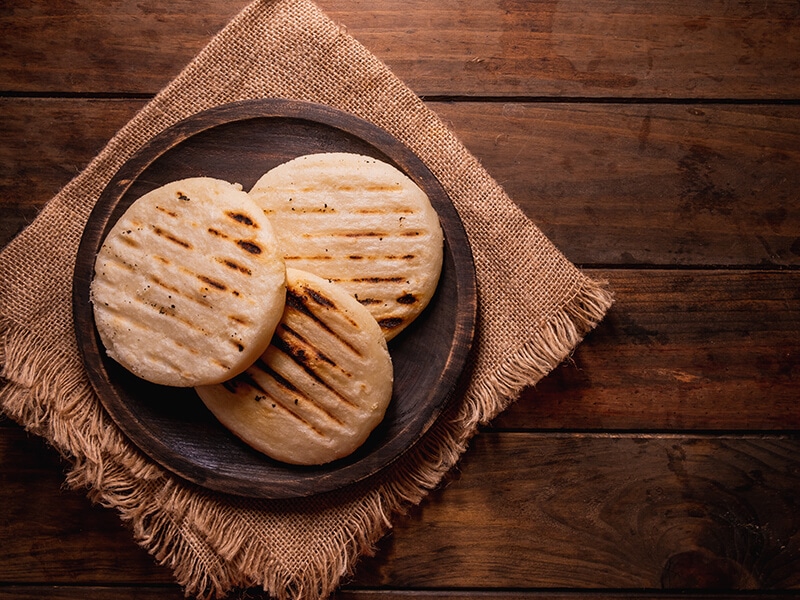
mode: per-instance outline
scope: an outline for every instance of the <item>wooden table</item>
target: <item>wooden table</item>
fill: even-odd
[[[443,1],[321,0],[321,7],[383,60],[442,116],[511,196],[572,261],[611,283],[618,302],[568,361],[477,436],[450,482],[405,516],[337,596],[344,598],[660,598],[678,589],[701,597],[741,590],[744,598],[783,597],[786,590],[800,591],[800,50],[800,4],[795,0],[712,2],[629,0]],[[0,14],[0,242],[5,245],[212,36],[247,0],[72,0],[4,0]],[[63,466],[54,451],[6,419],[0,422],[0,598],[119,599],[183,598],[168,572],[137,547],[115,514],[62,487]]]

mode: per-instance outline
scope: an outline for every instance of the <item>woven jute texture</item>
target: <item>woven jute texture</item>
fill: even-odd
[[[257,0],[236,16],[182,72],[113,137],[97,158],[46,205],[39,217],[0,253],[0,362],[2,369],[0,404],[5,414],[46,440],[66,459],[68,485],[85,491],[92,500],[113,509],[129,524],[136,541],[169,568],[190,596],[220,597],[242,588],[262,587],[277,598],[316,598],[328,596],[352,570],[359,556],[370,552],[400,512],[421,501],[455,465],[479,425],[490,420],[568,356],[581,339],[602,317],[612,302],[610,291],[575,268],[522,212],[431,110],[375,57],[307,0]],[[424,438],[381,477],[331,494],[290,501],[266,501],[226,496],[185,483],[157,465],[130,444],[104,412],[84,372],[73,331],[71,307],[71,278],[80,236],[93,206],[115,171],[151,137],[196,112],[235,100],[278,97],[323,103],[365,118],[399,138],[426,163],[448,192],[465,225],[475,260],[479,299],[476,343],[468,385]]]

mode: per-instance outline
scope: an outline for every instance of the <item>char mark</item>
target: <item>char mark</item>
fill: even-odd
[[[171,217],[176,218],[179,216],[178,213],[161,206],[156,206],[155,209]]]
[[[297,393],[299,390],[294,384],[271,368],[266,362],[259,358],[255,364],[256,367],[269,376],[281,387],[293,393]]]
[[[217,258],[217,261],[229,268],[240,272],[246,275],[252,275],[252,271],[248,268],[237,263],[229,259],[221,258]]]
[[[405,281],[405,277],[364,277],[360,278],[353,278],[349,280],[353,282],[366,283],[397,283]]]
[[[140,247],[140,244],[135,239],[125,235],[119,237],[119,240],[124,244],[128,246],[136,248]]]
[[[262,359],[256,360],[256,367],[260,369],[280,386],[296,397],[295,400],[302,400],[311,404],[326,415],[326,417],[340,425],[344,424],[339,419],[325,409],[322,405],[305,395],[290,381],[270,367]],[[307,369],[305,365],[297,363],[316,380],[334,393],[346,403],[350,404],[347,399],[342,397],[315,374]],[[293,416],[305,422],[305,420],[291,410],[282,405],[280,406],[286,410]],[[314,428],[310,423],[306,423],[310,427]],[[275,347],[279,349],[277,345]]]
[[[416,303],[417,299],[412,293],[407,293],[395,299],[398,303],[408,305]]]
[[[252,218],[245,214],[232,211],[227,211],[226,214],[228,217],[241,224],[249,227],[258,228],[258,226]]]
[[[272,339],[272,345],[285,354],[290,356],[299,364],[307,365],[311,358],[308,351],[310,348],[316,358],[327,363],[333,367],[337,366],[335,361],[312,346],[311,343],[298,332],[282,322],[278,330],[283,332],[288,336],[293,337],[298,343],[293,343],[285,337],[281,337],[277,332]]]
[[[158,286],[176,296],[186,298],[203,306],[206,308],[211,308],[211,304],[200,297],[185,294],[182,290],[172,285],[168,284],[156,276],[150,276],[149,280]]]
[[[378,322],[382,329],[390,330],[399,327],[403,322],[403,318],[392,317],[388,317],[379,320]]]
[[[275,335],[271,345],[289,357],[311,378],[320,385],[326,389],[340,401],[345,404],[351,407],[356,407],[350,400],[337,390],[317,372],[310,363],[310,357],[307,349],[285,338]],[[325,356],[325,361],[336,367],[335,362]],[[322,355],[314,353],[318,356]]]
[[[388,236],[388,233],[384,232],[368,231],[362,231],[358,232],[345,232],[340,235],[353,238],[360,237],[377,237],[382,238]]]
[[[227,286],[224,284],[206,276],[202,275],[197,275],[197,278],[207,284],[221,291],[227,290]]]
[[[346,339],[342,337],[316,315],[308,305],[308,298],[291,290],[287,289],[286,294],[286,307],[292,309],[314,321],[317,325],[336,338],[340,343],[349,348],[352,352],[358,356],[362,356],[361,352]]]
[[[333,257],[330,255],[318,255],[310,256],[294,255],[290,255],[283,258],[287,261],[310,260],[331,260]]]
[[[208,228],[208,233],[217,237],[224,238],[222,239],[227,239],[228,237],[226,234],[214,228]]]
[[[184,248],[188,249],[192,248],[191,244],[185,241],[180,239],[158,227],[152,227],[155,234],[168,240]]]
[[[259,245],[254,242],[247,240],[237,240],[237,244],[243,249],[251,254],[257,255],[262,253],[262,249]]]
[[[324,296],[317,291],[308,287],[303,287],[303,289],[309,296],[313,301],[320,305],[330,309],[336,310],[336,306],[333,301]]]

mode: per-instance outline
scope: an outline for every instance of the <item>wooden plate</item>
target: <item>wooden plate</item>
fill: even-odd
[[[111,417],[136,446],[168,470],[198,485],[230,494],[267,498],[292,498],[331,491],[375,475],[413,446],[435,421],[450,398],[465,367],[472,342],[476,308],[476,286],[471,251],[461,222],[444,189],[418,157],[386,132],[354,116],[322,105],[275,99],[235,103],[201,113],[168,129],[135,154],[108,184],[91,215],[78,252],[73,287],[73,307],[77,338],[91,382]],[[344,151],[370,155],[395,165],[426,191],[438,213],[445,236],[444,264],[436,295],[421,316],[389,344],[395,371],[394,393],[384,421],[362,447],[351,456],[322,467],[297,467],[276,462],[244,445],[217,422],[192,389],[169,388],[142,381],[107,357],[95,329],[89,293],[96,253],[110,228],[135,199],[163,184],[186,177],[209,176],[240,183],[247,191],[265,171],[298,155],[329,151]]]

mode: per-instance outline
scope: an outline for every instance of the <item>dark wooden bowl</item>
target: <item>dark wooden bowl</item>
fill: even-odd
[[[136,446],[168,470],[196,484],[224,493],[265,498],[291,498],[332,491],[377,474],[413,446],[437,419],[452,394],[467,363],[474,331],[477,299],[474,268],[470,248],[460,218],[442,186],[418,157],[392,136],[368,122],[329,107],[295,101],[272,99],[235,103],[200,113],[166,130],[135,154],[109,182],[90,217],[78,253],[73,286],[75,331],[89,377],[109,415]],[[394,395],[384,421],[358,451],[346,458],[322,467],[298,467],[276,462],[245,445],[217,422],[192,389],[158,386],[137,378],[106,356],[95,327],[89,293],[96,253],[110,228],[134,200],[153,189],[176,179],[204,175],[242,184],[247,191],[265,171],[298,155],[328,151],[346,151],[374,156],[400,168],[426,192],[439,215],[445,237],[444,264],[436,295],[421,316],[389,344],[395,371]]]

